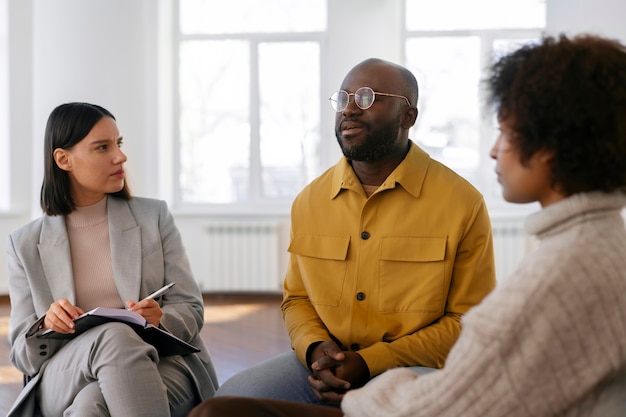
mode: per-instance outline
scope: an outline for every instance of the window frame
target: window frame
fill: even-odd
[[[494,174],[494,163],[489,156],[489,152],[497,137],[497,128],[493,113],[486,105],[486,90],[479,85],[477,99],[479,124],[478,133],[478,144],[479,160],[477,169],[463,176],[482,193],[488,206],[493,209],[501,209],[526,211],[526,205],[508,203],[502,198],[501,189]],[[506,29],[474,29],[452,30],[408,30],[405,23],[401,34],[402,56],[406,64],[406,46],[409,39],[421,38],[454,37],[467,37],[472,36],[479,39],[481,50],[479,59],[481,79],[476,81],[482,82],[488,74],[488,68],[494,55],[493,42],[499,39],[518,39],[522,40],[539,38],[546,28]],[[405,0],[402,0],[404,8],[406,6]]]
[[[172,27],[174,43],[172,41],[172,119],[173,145],[171,149],[172,167],[172,188],[174,201],[179,210],[192,212],[199,211],[209,214],[285,214],[289,212],[293,197],[276,199],[265,199],[262,195],[262,171],[260,147],[260,121],[259,46],[264,43],[310,42],[318,44],[319,52],[320,90],[323,90],[323,65],[327,51],[327,36],[328,30],[321,32],[255,32],[220,34],[185,34],[180,30],[179,1],[175,0],[171,13],[173,22]],[[249,170],[248,174],[249,184],[249,199],[243,202],[221,203],[197,203],[184,201],[180,178],[181,167],[180,106],[181,101],[179,88],[180,46],[183,42],[199,40],[241,40],[249,42],[250,75],[249,84],[249,107],[250,139]],[[324,106],[323,92],[319,90],[320,131],[324,130]],[[318,158],[320,166],[324,163],[321,153]],[[319,140],[324,141],[324,135],[322,131]],[[316,174],[320,172],[320,167],[315,167]],[[317,147],[322,148],[320,143]]]
[[[168,174],[162,174],[169,185],[161,188],[163,196],[170,196],[179,213],[202,213],[210,215],[288,215],[292,201],[260,200],[260,182],[250,183],[251,191],[256,197],[244,202],[234,203],[203,203],[183,202],[179,179],[180,166],[179,139],[179,105],[178,90],[179,44],[185,40],[208,39],[255,39],[254,52],[260,42],[280,42],[297,41],[318,42],[320,54],[320,136],[317,175],[334,164],[341,155],[334,139],[334,115],[328,111],[327,95],[334,91],[347,70],[359,60],[371,56],[376,56],[406,65],[406,39],[417,37],[462,36],[477,36],[483,48],[480,59],[483,79],[490,57],[484,50],[485,46],[491,47],[495,39],[526,38],[539,38],[546,28],[499,29],[427,30],[408,30],[405,19],[406,0],[394,0],[388,5],[378,5],[364,12],[366,21],[377,22],[382,16],[398,24],[383,26],[388,28],[387,33],[368,32],[364,38],[359,40],[360,49],[348,50],[354,34],[353,26],[346,25],[346,18],[354,14],[354,7],[328,2],[326,31],[321,32],[217,34],[182,34],[179,29],[178,0],[169,5],[171,12],[170,29],[172,44],[170,50],[172,54],[169,64],[172,72],[167,80],[171,97],[167,128],[173,134],[171,139],[166,138],[161,145],[160,155],[167,158],[166,166]],[[503,201],[500,188],[493,172],[494,164],[489,157],[489,151],[496,138],[497,132],[493,116],[484,105],[485,89],[479,88],[478,105],[479,119],[479,163],[475,171],[470,174],[462,174],[483,194],[490,209],[520,212],[525,214],[528,210],[525,205],[516,205]],[[250,170],[257,170],[252,178],[260,178],[259,130],[259,119],[253,120],[255,109],[251,107],[251,123],[257,123],[252,129],[257,132],[251,136]],[[258,90],[252,91],[254,83],[251,79],[250,106],[259,101]],[[251,62],[251,67],[258,69],[258,62],[255,57]],[[395,43],[392,48],[387,47],[390,41]],[[382,15],[373,12],[381,9]],[[336,38],[331,45],[330,38]]]

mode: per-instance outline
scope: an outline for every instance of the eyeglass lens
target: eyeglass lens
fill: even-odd
[[[343,111],[348,105],[350,95],[355,95],[355,102],[358,107],[364,110],[372,106],[375,99],[375,93],[370,87],[360,87],[354,94],[350,94],[345,91],[341,90],[334,92],[330,98],[332,107],[337,111]]]
[[[374,91],[368,87],[362,87],[357,90],[355,94],[355,101],[357,105],[362,109],[368,109],[374,103],[375,97]]]

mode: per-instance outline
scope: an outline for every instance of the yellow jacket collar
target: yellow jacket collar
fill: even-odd
[[[409,151],[404,159],[392,172],[381,186],[380,190],[395,188],[396,184],[400,185],[410,194],[416,198],[418,198],[431,160],[430,156],[411,140]],[[330,198],[335,198],[342,189],[362,190],[362,186],[347,158],[343,157],[335,167]]]

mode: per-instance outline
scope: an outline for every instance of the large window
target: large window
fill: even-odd
[[[463,175],[488,194],[488,199],[499,198],[500,190],[493,182],[495,177],[491,171],[485,172],[485,167],[491,167],[488,158],[488,149],[495,138],[492,116],[484,106],[480,81],[485,75],[485,70],[495,56],[516,46],[537,39],[545,26],[545,0],[478,0],[469,2],[465,0],[405,0],[405,54],[406,64],[416,75],[420,86],[419,117],[411,135],[434,158],[439,160]]]
[[[280,201],[290,201],[317,173],[320,132],[320,83],[322,42],[326,28],[326,0],[233,0],[222,2],[207,0],[178,0],[178,99],[177,136],[178,200],[183,204],[226,204],[259,205]]]
[[[237,206],[255,211],[263,207],[286,207],[306,184],[337,159],[326,152],[326,142],[333,143],[331,122],[334,116],[326,99],[338,86],[336,80],[359,59],[391,51],[391,59],[405,65],[415,73],[420,86],[419,118],[410,136],[434,158],[443,162],[475,184],[489,200],[501,201],[500,188],[495,180],[487,153],[496,136],[492,114],[485,111],[480,82],[494,54],[539,37],[545,26],[545,0],[389,0],[384,3],[341,0],[340,4],[332,0],[233,0],[226,2],[214,0],[176,0],[176,93],[174,154],[177,202],[183,205],[208,205],[227,212]]]

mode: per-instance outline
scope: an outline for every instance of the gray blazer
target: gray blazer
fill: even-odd
[[[199,335],[204,322],[204,307],[201,293],[192,273],[180,235],[165,201],[135,197],[128,201],[109,196],[107,205],[113,275],[121,300],[139,300],[170,282],[177,283],[161,302],[162,311],[161,326],[180,338],[200,348],[200,353],[183,356],[202,399],[210,398],[218,386],[217,378],[207,349]],[[32,379],[23,389],[8,416],[21,416],[32,415],[35,409],[35,388],[49,358],[66,344],[67,340],[39,339],[33,336],[52,302],[63,297],[75,304],[75,299],[69,242],[64,217],[44,215],[13,232],[8,236],[7,245],[11,313],[10,322],[11,361],[18,370]]]

